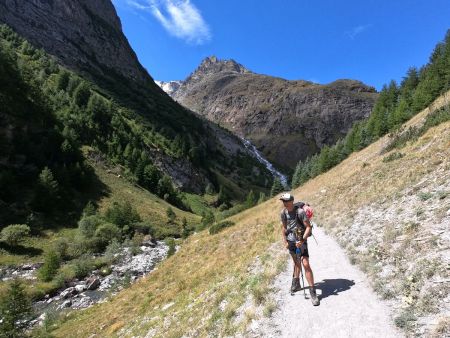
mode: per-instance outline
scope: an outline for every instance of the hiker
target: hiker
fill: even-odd
[[[302,264],[305,271],[305,275],[309,285],[309,289],[312,303],[315,307],[320,304],[314,285],[313,273],[309,263],[309,256],[307,242],[307,238],[311,235],[312,229],[310,222],[304,210],[300,207],[296,208],[294,205],[294,196],[289,193],[283,193],[280,198],[284,207],[281,212],[282,235],[285,245],[292,257],[294,264],[294,271],[291,289],[291,293],[301,290],[299,277]],[[297,258],[296,249],[300,248],[300,259]]]

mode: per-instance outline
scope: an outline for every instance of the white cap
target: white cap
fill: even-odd
[[[294,200],[294,196],[289,193],[283,193],[280,197],[279,199],[285,201],[292,201]]]

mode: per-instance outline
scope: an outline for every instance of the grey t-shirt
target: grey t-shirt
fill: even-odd
[[[293,242],[297,241],[294,231],[296,227],[304,228],[304,221],[309,220],[305,212],[302,208],[298,208],[291,211],[290,213],[287,209],[283,208],[280,215],[282,223],[286,225],[286,229],[290,231],[286,238],[289,241]]]

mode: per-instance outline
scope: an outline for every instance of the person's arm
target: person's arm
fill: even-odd
[[[310,235],[312,232],[312,227],[308,218],[303,210],[298,210],[298,216],[297,216],[302,222],[305,226],[305,231],[301,240],[296,242],[296,246],[299,247],[303,244]]]
[[[305,232],[303,236],[303,242],[310,236],[312,231],[312,227],[308,218],[306,216],[304,220],[305,228],[306,226]]]
[[[288,244],[286,236],[287,224],[286,220],[282,217],[281,218],[281,228],[282,238],[284,242],[285,247],[288,247]]]

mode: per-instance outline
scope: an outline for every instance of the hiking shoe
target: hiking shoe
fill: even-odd
[[[293,278],[292,281],[291,289],[291,293],[293,293],[300,290],[300,285],[299,278]]]
[[[300,278],[296,278],[296,284],[294,292],[295,291],[301,291]]]
[[[314,306],[318,306],[320,303],[320,301],[316,293],[316,290],[314,288],[310,288],[310,291],[311,301]]]

